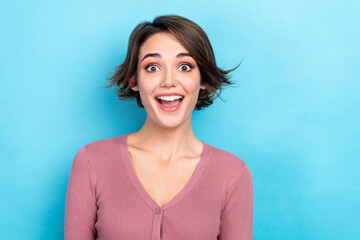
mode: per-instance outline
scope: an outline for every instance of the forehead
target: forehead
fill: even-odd
[[[140,49],[139,56],[140,60],[145,54],[150,53],[161,53],[159,54],[164,55],[168,54],[171,55],[175,55],[180,52],[188,52],[183,46],[179,40],[176,37],[169,33],[165,32],[160,32],[162,33],[157,33],[149,37],[143,44]]]

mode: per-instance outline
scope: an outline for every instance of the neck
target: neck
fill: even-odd
[[[173,128],[168,128],[162,127],[152,122],[147,119],[145,123],[142,128],[138,131],[130,134],[131,135],[130,140],[128,143],[155,155],[159,161],[166,162],[170,162],[177,159],[182,158],[193,157],[197,157],[201,155],[202,145],[201,141],[196,138],[193,132],[191,124],[191,117],[189,120],[178,126]]]

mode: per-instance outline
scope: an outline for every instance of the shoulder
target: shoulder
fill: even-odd
[[[242,159],[233,153],[213,146],[211,146],[212,152],[212,157],[214,161],[214,164],[218,166],[219,167],[229,169],[233,169],[236,171],[240,170],[246,166],[246,162]]]
[[[241,174],[244,174],[244,172],[251,173],[250,169],[247,164],[246,161],[239,157],[233,153],[213,146],[211,146],[212,151],[211,156],[211,164],[214,169],[217,169],[217,172],[226,177],[229,181],[233,180]]]
[[[87,154],[105,153],[109,151],[111,152],[118,147],[119,147],[120,141],[121,136],[117,136],[109,138],[101,139],[96,140],[86,144],[81,148],[84,148]]]
[[[119,135],[121,136],[110,137],[112,138],[99,139],[88,143],[84,145],[80,148],[76,154],[77,155],[81,155],[85,157],[89,162],[90,165],[96,165],[100,163],[104,163],[113,159],[117,158],[118,155],[120,150],[119,150],[121,142],[123,135]]]

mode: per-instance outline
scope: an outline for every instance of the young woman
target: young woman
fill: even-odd
[[[119,239],[152,240],[156,239],[177,240],[252,240],[253,214],[253,184],[250,170],[245,162],[233,154],[210,145],[196,138],[192,130],[191,119],[194,109],[199,110],[212,104],[214,97],[223,86],[232,84],[226,75],[234,69],[226,71],[217,67],[211,45],[205,32],[194,22],[177,15],[166,15],[155,18],[153,22],[141,22],[130,35],[127,57],[110,80],[110,87],[117,86],[117,94],[120,99],[136,98],[138,106],[146,109],[147,118],[141,129],[135,132],[95,141],[84,146],[75,155],[68,184],[65,212],[65,240]]]

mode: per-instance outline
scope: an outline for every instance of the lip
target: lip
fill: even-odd
[[[168,112],[172,112],[177,111],[180,107],[183,101],[184,101],[184,96],[183,98],[179,104],[175,106],[171,107],[166,107],[162,105],[161,105],[159,101],[155,99],[155,100],[160,108],[164,111]],[[165,96],[163,95],[157,95],[160,96]]]

